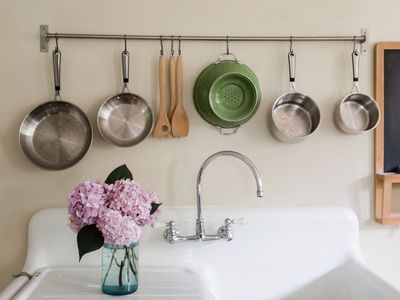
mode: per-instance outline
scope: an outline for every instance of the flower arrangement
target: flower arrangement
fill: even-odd
[[[86,181],[78,184],[71,192],[69,196],[69,205],[68,209],[71,228],[77,233],[77,241],[79,253],[79,261],[87,253],[94,251],[102,247],[104,243],[122,247],[126,247],[139,240],[143,226],[153,223],[159,216],[159,207],[161,204],[156,194],[152,192],[148,192],[135,181],[133,179],[132,174],[126,165],[122,165],[110,173],[105,182],[95,181]]]

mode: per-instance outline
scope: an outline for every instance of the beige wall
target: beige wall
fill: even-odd
[[[314,0],[292,1],[232,0],[170,1],[40,0],[33,1],[13,0],[0,0],[0,89],[1,93],[0,128],[1,203],[0,226],[1,253],[0,258],[0,289],[11,280],[11,274],[20,271],[26,251],[26,229],[31,213],[46,207],[65,207],[68,193],[76,182],[89,178],[104,178],[113,167],[126,162],[143,185],[157,192],[165,204],[195,204],[195,176],[202,161],[209,155],[219,150],[230,149],[239,151],[250,157],[258,166],[265,184],[265,199],[256,199],[254,184],[249,172],[240,162],[228,158],[217,161],[208,169],[204,181],[206,205],[251,203],[272,205],[345,205],[353,208],[361,219],[363,249],[368,261],[385,276],[400,283],[400,261],[397,257],[400,249],[399,228],[378,226],[370,222],[372,209],[373,134],[354,136],[344,135],[335,128],[332,117],[334,106],[351,88],[350,54],[352,43],[294,43],[298,59],[297,87],[317,100],[322,112],[322,124],[318,133],[304,143],[293,145],[282,144],[273,139],[266,126],[268,113],[273,100],[287,89],[286,43],[232,43],[231,50],[258,74],[263,90],[262,104],[256,116],[233,136],[222,136],[200,118],[193,105],[191,94],[196,75],[224,50],[224,43],[183,43],[185,70],[185,100],[191,123],[190,137],[185,139],[156,140],[150,137],[138,146],[126,149],[118,148],[103,141],[96,130],[91,150],[77,165],[67,170],[55,172],[44,171],[29,162],[19,149],[17,135],[21,120],[36,105],[53,97],[50,54],[39,52],[39,24],[49,24],[50,31],[107,33],[273,35],[357,35],[362,27],[370,28],[371,42],[400,39],[400,2],[396,0],[376,1]],[[94,125],[98,108],[104,99],[120,90],[120,64],[121,41],[95,41],[61,40],[60,45],[63,55],[62,78],[62,97],[82,107]],[[159,46],[157,42],[132,42],[128,43],[131,53],[131,90],[147,99],[153,110],[157,112],[157,81],[156,74]],[[373,43],[368,54],[361,59],[361,90],[373,94]]]

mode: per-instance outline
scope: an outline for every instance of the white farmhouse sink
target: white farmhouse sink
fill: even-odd
[[[214,234],[226,218],[248,218],[248,225],[234,225],[234,239],[230,241],[166,243],[163,239],[163,228],[145,230],[140,241],[140,270],[141,274],[138,293],[125,297],[135,299],[185,299],[254,300],[260,299],[333,300],[383,300],[400,299],[400,289],[382,280],[365,265],[359,249],[357,218],[351,210],[344,208],[291,208],[245,207],[228,208],[224,207],[207,207],[203,209],[207,233]],[[29,273],[34,273],[39,270],[46,272],[59,272],[64,278],[50,285],[44,274],[29,281],[25,277],[16,279],[1,295],[6,299],[22,288],[22,290],[14,299],[45,299],[45,288],[51,286],[53,295],[56,291],[60,300],[74,289],[74,299],[87,299],[97,291],[93,289],[100,271],[99,267],[84,269],[90,266],[98,266],[100,262],[100,251],[86,255],[79,264],[75,236],[67,226],[67,213],[65,209],[47,209],[34,215],[30,223],[27,259],[23,270]],[[193,234],[195,229],[196,209],[192,207],[164,207],[161,217],[163,221],[174,220],[181,234],[186,235]],[[161,270],[174,282],[175,298],[168,297],[168,290],[154,297],[157,285],[151,279],[161,275]],[[80,274],[80,295],[74,285],[75,271]],[[182,287],[187,286],[191,287],[191,293],[185,295],[177,282],[181,282]],[[188,281],[179,280],[183,273]],[[70,284],[68,288],[62,283],[67,280]],[[149,269],[157,275],[148,276]],[[148,294],[139,287],[146,287]],[[110,296],[100,296],[107,300]]]

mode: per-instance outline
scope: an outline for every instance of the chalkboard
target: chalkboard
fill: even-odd
[[[384,172],[395,172],[397,167],[400,166],[400,49],[385,49],[384,52],[384,128]]]

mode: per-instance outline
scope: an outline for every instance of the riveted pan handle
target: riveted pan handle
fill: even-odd
[[[352,61],[353,79],[353,93],[355,89],[358,94],[359,92],[358,82],[359,80],[359,52],[356,50],[355,49],[352,53]]]
[[[295,54],[293,50],[290,50],[288,54],[289,75],[290,88],[294,90],[295,92],[295,84],[294,86],[295,80],[296,62],[296,58]]]
[[[127,50],[123,50],[121,58],[122,58],[122,65],[123,77],[123,81],[124,85],[123,92],[128,92],[128,89],[127,84],[129,81],[129,66],[130,54]]]
[[[59,99],[60,99],[60,80],[61,60],[61,51],[60,51],[57,46],[52,52],[53,66],[54,81],[55,95],[54,100]]]

